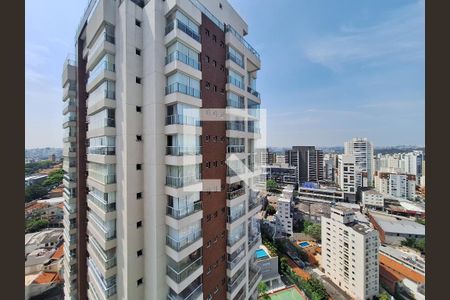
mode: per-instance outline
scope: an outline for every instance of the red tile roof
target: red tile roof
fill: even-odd
[[[54,253],[51,258],[52,259],[57,260],[63,257],[64,255],[64,244],[61,244]]]
[[[60,281],[60,277],[59,277],[58,273],[54,272],[43,272],[37,276],[34,280],[33,283],[38,284],[45,284],[53,282]]]

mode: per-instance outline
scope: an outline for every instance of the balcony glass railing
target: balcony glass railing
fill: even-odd
[[[168,299],[171,300],[193,300],[198,298],[202,293],[202,285],[200,281],[199,282],[195,282],[189,286],[179,294],[176,294],[171,288],[168,295]]]
[[[103,237],[107,240],[111,240],[116,238],[116,231],[115,227],[108,226],[100,219],[98,219],[98,218],[95,214],[88,212],[89,223],[91,220],[96,226],[101,233],[102,231]]]
[[[234,260],[228,261],[228,269],[233,270],[235,266],[239,264],[242,260],[246,256],[245,249],[242,249],[245,251],[242,251],[242,250],[238,252],[237,256],[232,259]]]
[[[227,32],[229,32],[233,34],[246,48],[250,50],[251,53],[255,55],[259,60],[260,58],[260,56],[258,52],[242,37],[231,25],[227,24],[225,30]]]
[[[174,177],[176,176],[166,176],[166,185],[173,187],[178,188],[192,184],[194,184],[200,182],[200,178],[199,178],[196,176]]]
[[[232,200],[245,194],[245,187],[242,187],[238,189],[233,191],[227,192],[227,198],[230,200]]]
[[[245,99],[241,98],[237,100],[238,99],[227,98],[227,106],[230,107],[241,109],[245,109],[244,100]]]
[[[227,153],[244,153],[245,151],[245,145],[228,145],[227,148]]]
[[[115,128],[115,118],[102,118],[98,119],[94,119],[96,120],[91,119],[88,126],[88,130],[111,127],[111,128]]]
[[[176,282],[180,283],[187,278],[198,269],[202,264],[202,257],[200,257],[194,261],[190,264],[186,266],[179,270],[176,268],[169,265],[167,267],[167,275]]]
[[[244,131],[245,131],[245,127],[244,123],[241,122],[237,123],[232,121],[228,121],[227,124],[227,130]]]
[[[231,295],[243,281],[246,275],[245,268],[243,268],[229,280],[228,286],[228,290]]]
[[[252,289],[259,278],[261,274],[261,271],[259,267],[254,266],[250,266],[249,271],[249,290]]]
[[[166,149],[166,154],[169,155],[177,156],[192,155],[200,155],[201,153],[201,147],[199,146],[167,146]]]
[[[108,250],[105,252],[102,248],[102,247],[98,245],[94,238],[90,238],[92,239],[89,239],[89,244],[100,257],[103,263],[106,270],[110,269],[115,266],[116,266],[116,262],[117,262],[115,254],[115,248]]]
[[[243,80],[239,80],[231,76],[228,76],[228,83],[232,84],[241,89],[244,89],[244,85]]]
[[[110,297],[116,294],[117,292],[116,284],[116,280],[115,276],[108,279],[106,283],[104,281],[103,277],[93,262],[91,258],[88,258],[88,268],[91,272],[89,273],[93,275],[96,281],[102,289],[106,297]]]
[[[244,68],[244,63],[243,59],[229,52],[227,54],[227,58],[231,60],[237,64],[241,67]]]
[[[232,246],[236,244],[239,241],[245,236],[245,232],[243,231],[237,235],[229,236],[228,239],[228,246]]]
[[[93,147],[89,147],[88,150],[88,154],[101,155],[114,155],[116,154],[115,149],[116,149],[115,146],[97,146]]]
[[[166,117],[166,125],[171,125],[173,124],[182,125],[201,126],[201,122],[200,119],[195,117],[183,115],[170,115]]]
[[[177,83],[173,83],[166,87],[165,90],[166,95],[167,95],[178,92],[184,94],[198,98],[200,98],[201,92],[200,94],[200,90],[193,88],[181,83],[175,82]]]
[[[70,107],[76,107],[77,103],[75,99],[71,98],[70,97],[69,101],[65,101],[63,107],[63,112],[67,112],[68,111]]]
[[[260,237],[259,235],[255,235],[253,236],[249,236],[248,249],[252,249],[259,241],[259,237]]]
[[[199,70],[201,69],[199,61],[188,56],[180,51],[179,52],[178,50],[171,53],[167,56],[166,55],[165,61],[166,65],[172,62],[172,61],[177,60],[183,62],[183,63],[192,67],[195,69]]]
[[[245,209],[243,208],[239,210],[235,212],[234,212],[230,215],[228,217],[228,223],[232,223],[239,219],[240,218],[244,215],[245,215]]]
[[[260,93],[255,90],[249,86],[247,86],[247,91],[256,97],[260,98],[258,97],[260,97]]]
[[[166,237],[166,244],[173,249],[177,251],[180,251],[185,248],[192,244],[198,240],[202,237],[202,232],[203,231],[199,230],[195,232],[193,232],[185,236],[174,238],[168,235]]]
[[[202,206],[201,202],[196,202],[198,203],[192,203],[194,204],[182,208],[178,208],[176,209],[170,206],[167,206],[167,215],[179,220],[195,213],[201,210]]]
[[[259,202],[255,202],[249,201],[248,205],[248,209],[249,211],[253,209],[259,205],[261,204]]]
[[[174,28],[176,22],[176,27],[191,37],[195,40],[199,42],[200,42],[200,37],[198,33],[194,32],[191,28],[181,21],[177,19],[171,21],[166,25],[165,32],[166,35],[171,32]]]
[[[116,204],[115,202],[111,203],[106,202],[105,200],[100,198],[94,194],[93,193],[89,193],[87,196],[88,200],[92,201],[93,203],[99,207],[105,212],[112,212],[116,210]]]
[[[97,65],[93,70],[89,72],[89,76],[88,79],[87,84],[89,84],[94,80],[104,71],[116,72],[115,71],[115,64],[107,61],[103,61]]]
[[[96,173],[92,171],[89,172],[89,177],[94,180],[104,184],[112,184],[116,183],[116,174],[106,174]]]

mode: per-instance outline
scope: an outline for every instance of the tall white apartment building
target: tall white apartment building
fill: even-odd
[[[344,154],[349,155],[354,155],[356,163],[356,166],[361,174],[358,178],[357,185],[358,187],[367,186],[373,186],[374,164],[374,151],[372,143],[366,138],[354,138],[350,141],[344,143]]]
[[[352,194],[356,194],[357,188],[357,174],[358,176],[355,157],[352,155],[338,155],[338,173],[337,175],[338,179],[338,183],[341,188],[345,193]]]
[[[331,208],[331,217],[322,216],[321,222],[322,230],[322,264],[326,276],[330,278],[333,282],[352,297],[358,300],[370,300],[379,293],[379,261],[378,254],[379,244],[378,232],[372,228],[366,225],[358,223],[355,219],[355,211],[338,206]]]
[[[65,62],[63,74],[64,125],[65,215],[65,299],[256,299],[258,283],[262,277],[254,255],[261,242],[259,224],[255,216],[261,207],[254,185],[260,172],[254,162],[255,142],[260,136],[259,117],[260,94],[256,91],[256,77],[261,64],[259,54],[244,38],[249,27],[226,0],[91,0],[86,9],[76,33],[76,52],[74,60]],[[241,117],[216,120],[205,120],[202,113],[205,109],[224,110],[228,118],[233,113]]]
[[[285,236],[287,235],[291,236],[293,233],[293,216],[291,212],[291,200],[284,198],[278,198],[277,203],[277,211],[275,215],[276,233],[277,236]]]
[[[416,195],[415,189],[416,185],[416,177],[413,175],[392,173],[378,172],[375,177],[375,189],[384,195],[411,200],[414,200]]]
[[[421,176],[422,176],[423,170],[422,172],[423,152],[421,151],[415,150],[415,151],[408,153],[404,155],[405,164],[405,168],[404,172],[407,174],[411,174],[416,176],[416,184],[419,185],[419,181]]]

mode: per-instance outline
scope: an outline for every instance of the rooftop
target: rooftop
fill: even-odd
[[[33,283],[38,284],[46,284],[60,280],[58,273],[54,272],[42,272],[34,279]]]
[[[51,258],[52,259],[56,260],[61,259],[64,255],[64,243],[62,243],[56,250],[53,254]]]
[[[52,229],[44,230],[42,231],[33,233],[25,234],[25,245],[28,245],[39,244],[46,240],[57,239],[63,234],[63,228],[56,228]]]
[[[408,234],[419,235],[425,235],[425,226],[414,221],[399,217],[380,213],[371,212],[370,214],[384,231],[390,233]]]
[[[367,234],[373,231],[374,231],[374,229],[364,224],[358,223],[352,226],[352,228],[357,232],[361,234]]]
[[[380,245],[379,249],[380,253],[388,256],[402,262],[407,265],[412,266],[418,271],[423,272],[421,273],[425,274],[425,259],[414,253],[410,252],[403,251],[401,248],[397,248],[386,245]]]

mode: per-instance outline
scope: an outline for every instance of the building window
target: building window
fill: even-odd
[[[138,221],[136,224],[137,229],[138,228],[142,227],[142,221]]]
[[[141,80],[143,80],[139,77],[136,77],[136,82],[137,84],[141,84]]]
[[[142,112],[142,107],[140,106],[136,106],[136,112]]]
[[[136,48],[135,52],[136,50],[136,55],[140,56],[141,54],[141,50],[137,48]]]
[[[219,3],[219,8],[222,9],[223,7],[221,3]]]
[[[143,250],[141,249],[142,250],[138,250],[137,253],[137,257],[139,257],[143,255]]]
[[[142,193],[140,192],[136,194],[136,198],[138,199],[142,199]]]
[[[216,34],[215,36],[214,33],[212,38],[215,43],[217,40]]]
[[[135,19],[135,25],[139,27],[141,27],[141,21],[137,19]]]
[[[142,135],[136,135],[136,140],[138,141],[142,141]]]
[[[136,164],[136,170],[142,170],[142,165],[140,164]]]
[[[139,285],[143,284],[143,278],[141,278],[137,280],[137,286],[141,286]]]
[[[209,36],[210,35],[210,31],[207,29],[205,29],[205,35]]]

